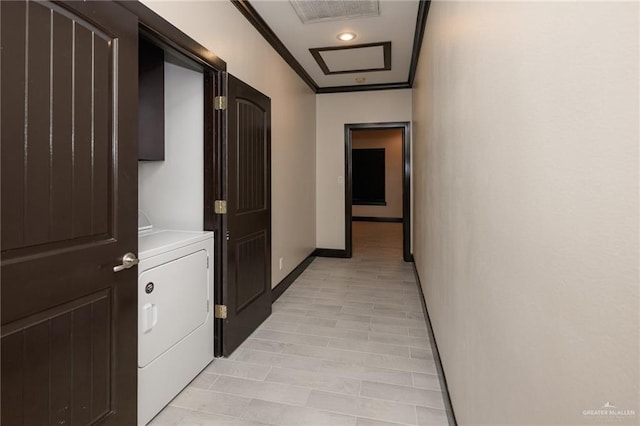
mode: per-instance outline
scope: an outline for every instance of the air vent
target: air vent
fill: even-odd
[[[290,2],[303,23],[310,23],[343,20],[365,17],[380,16],[379,0],[290,0]]]

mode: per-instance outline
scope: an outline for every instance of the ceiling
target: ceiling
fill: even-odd
[[[407,0],[297,0],[295,4],[288,0],[231,0],[236,6],[305,81],[318,93],[370,90],[389,88],[411,87],[429,5],[429,1]],[[356,39],[347,42],[338,40],[337,35],[342,32],[356,33]],[[303,11],[317,19],[303,24],[302,16],[308,18]],[[360,13],[374,16],[352,16]]]

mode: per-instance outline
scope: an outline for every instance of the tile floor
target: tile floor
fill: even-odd
[[[354,253],[352,259],[317,258],[273,306],[273,314],[227,359],[216,359],[151,422],[153,426],[176,425],[316,425],[320,426],[441,425],[448,424],[438,378],[411,264],[402,262],[401,224],[353,222]]]

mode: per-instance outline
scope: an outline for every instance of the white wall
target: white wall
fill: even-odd
[[[316,182],[317,230],[316,234],[317,248],[345,249],[344,218],[345,207],[344,200],[345,193],[344,180],[344,153],[345,147],[344,124],[387,122],[411,122],[411,88],[402,90],[395,90],[326,94],[316,95],[316,167],[318,171]]]
[[[459,424],[530,424],[543,425],[639,423],[639,293],[638,289],[639,223],[639,16],[638,3],[594,2],[432,2],[414,90],[413,109],[415,212],[414,253]],[[582,411],[601,408],[608,401],[620,409],[635,410],[636,416],[619,419],[610,417],[592,418]]]
[[[272,116],[272,285],[275,285],[316,248],[315,233],[315,118],[316,114],[315,94],[295,73],[229,1],[152,1],[144,0],[145,4],[227,62],[229,72],[264,93],[271,98]],[[284,269],[279,271],[278,262],[280,257],[284,258]]]
[[[204,115],[203,110],[204,101],[203,74],[165,61],[165,161],[139,161],[139,189],[138,193],[139,207],[151,220],[155,228],[161,228],[191,230],[199,231],[203,229],[203,177],[204,173],[203,138]],[[156,123],[146,123],[152,127]]]
[[[396,218],[403,218],[402,203],[402,178],[403,160],[402,153],[403,137],[402,130],[398,129],[380,129],[378,130],[357,130],[352,132],[352,149],[379,148],[385,149],[385,197],[386,205],[382,206],[364,205],[352,205],[352,215],[363,217]]]

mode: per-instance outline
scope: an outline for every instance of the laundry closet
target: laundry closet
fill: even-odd
[[[138,227],[138,246],[140,263],[138,269],[138,424],[146,424],[203,369],[214,359],[213,297],[214,293],[214,247],[213,232],[204,231],[204,113],[204,72],[188,59],[141,38],[139,44]]]
[[[0,421],[4,424],[146,424],[217,356],[229,356],[271,313],[271,261],[270,98],[227,73],[225,62],[139,2],[0,2],[2,37],[2,266],[2,399]]]

